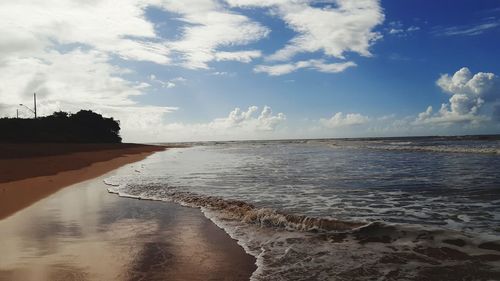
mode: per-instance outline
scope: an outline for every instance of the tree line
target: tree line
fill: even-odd
[[[0,142],[60,142],[83,143],[121,143],[121,138],[119,134],[120,128],[119,121],[112,118],[107,118],[90,110],[80,110],[79,112],[72,114],[63,111],[55,112],[51,115],[32,119],[8,118],[0,118]]]

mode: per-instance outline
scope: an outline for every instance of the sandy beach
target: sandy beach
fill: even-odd
[[[143,159],[155,151],[165,149],[161,147],[136,145],[108,146],[84,145],[80,147],[53,147],[46,145],[39,147],[17,146],[2,150],[0,162],[0,219],[0,280],[248,280],[255,268],[255,259],[246,253],[233,239],[202,215],[198,209],[183,207],[173,203],[145,201],[117,197],[107,192],[103,179],[113,174],[115,168]]]
[[[66,186],[99,176],[123,165],[143,159],[154,152],[164,150],[165,147],[158,146],[131,144],[42,144],[0,144],[0,220],[18,211]]]

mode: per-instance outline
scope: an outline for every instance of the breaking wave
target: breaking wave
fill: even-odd
[[[428,143],[405,141],[398,142],[376,141],[359,141],[353,140],[349,141],[335,140],[312,140],[307,142],[312,144],[317,143],[325,143],[336,148],[359,149],[369,149],[393,151],[433,152],[442,153],[456,153],[479,154],[500,154],[500,142],[473,143],[458,143],[456,142],[452,144],[444,142],[445,143],[437,142]]]
[[[498,280],[500,276],[500,241],[487,237],[480,238],[449,230],[424,228],[413,226],[373,222],[369,223],[320,218],[282,212],[269,208],[259,208],[245,201],[225,199],[213,196],[205,196],[189,192],[178,191],[174,188],[163,184],[150,185],[117,184],[108,179],[108,191],[123,197],[149,200],[172,201],[187,206],[200,208],[205,215],[235,239],[249,253],[257,258],[258,269],[252,276],[251,280],[442,280],[457,280],[469,277],[473,280]]]
[[[338,232],[350,230],[360,227],[367,224],[362,222],[353,222],[322,218],[311,217],[303,215],[288,214],[269,208],[258,208],[249,203],[238,200],[229,200],[211,196],[203,196],[190,192],[168,191],[168,187],[162,186],[133,187],[129,187],[127,192],[121,192],[119,189],[120,186],[112,185],[106,182],[109,185],[108,192],[117,194],[122,197],[126,197],[138,199],[165,201],[172,201],[186,206],[204,208],[216,211],[226,219],[236,220],[244,223],[255,224],[263,227],[265,226],[283,228],[288,230],[311,231],[333,231]],[[161,189],[161,198],[157,195]],[[153,197],[147,194],[154,193]]]
[[[367,146],[367,148],[376,149],[390,150],[411,151],[433,152],[456,153],[469,153],[490,154],[500,154],[500,149],[493,147],[451,147],[443,145],[427,146],[418,146],[407,144],[397,144],[395,145],[389,145]]]

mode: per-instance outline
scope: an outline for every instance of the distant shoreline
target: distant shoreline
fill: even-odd
[[[397,136],[381,136],[349,137],[328,137],[306,138],[286,138],[264,139],[243,139],[221,140],[214,139],[212,140],[186,141],[157,142],[156,144],[171,146],[171,145],[190,146],[200,144],[205,144],[232,143],[239,142],[243,143],[260,142],[293,142],[316,141],[375,141],[393,141],[414,139],[419,140],[451,140],[460,141],[475,140],[500,141],[500,134],[481,134],[477,135],[419,135]]]
[[[141,160],[155,152],[165,150],[166,146],[160,146],[136,144],[78,144],[56,143],[9,144],[1,143],[0,151],[0,219],[5,218],[23,209],[57,191],[67,186],[97,177],[126,164]]]

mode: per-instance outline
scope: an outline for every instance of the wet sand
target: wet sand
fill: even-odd
[[[138,200],[123,198],[108,193],[102,180],[115,172],[67,187],[0,221],[0,280],[212,280],[248,280],[255,268],[253,257],[245,253],[241,247],[224,232],[203,216],[198,209],[183,207],[173,203]]]
[[[0,220],[20,210],[66,186],[99,176],[123,165],[143,159],[154,152],[164,150],[165,147],[158,146],[131,144],[48,144],[0,144]]]

